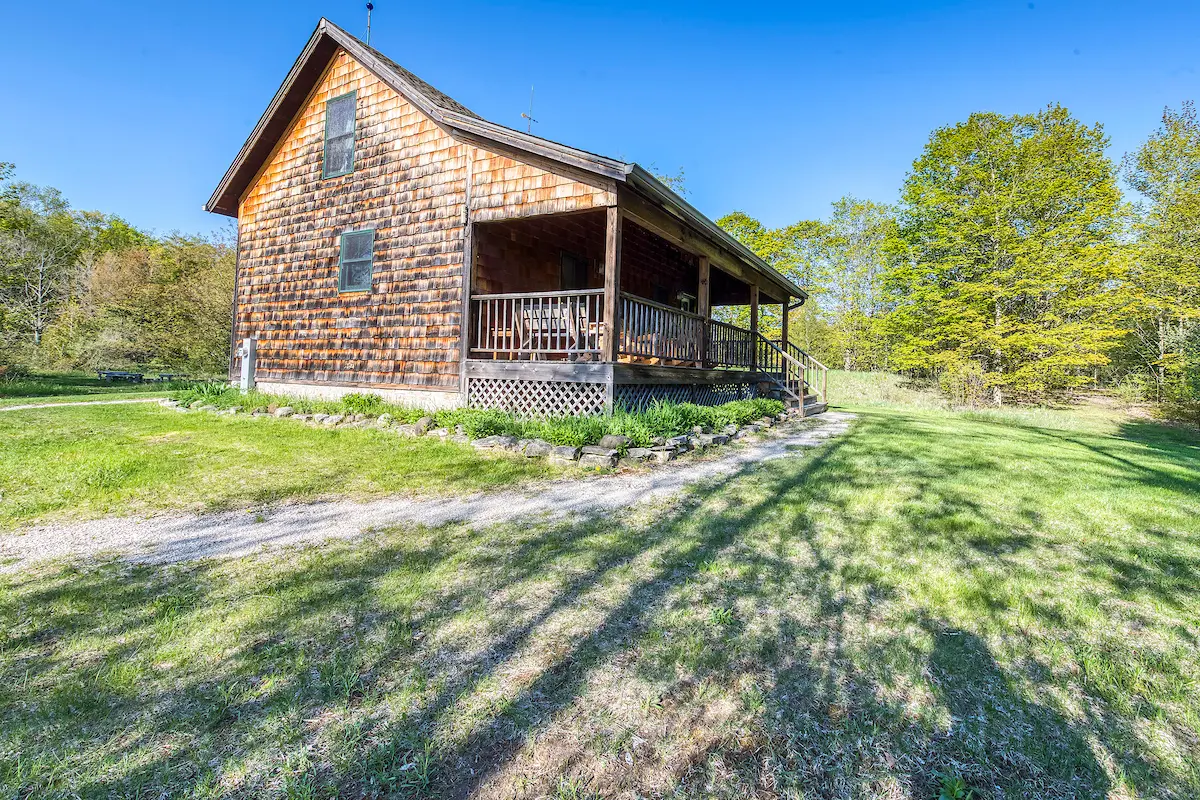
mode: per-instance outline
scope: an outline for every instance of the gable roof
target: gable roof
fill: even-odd
[[[807,294],[639,165],[605,157],[487,121],[373,48],[323,17],[267,108],[205,206],[206,211],[236,217],[239,201],[295,118],[338,49],[342,49],[451,134],[463,138],[480,138],[623,183],[659,204],[760,273],[765,274],[794,297],[806,299]]]

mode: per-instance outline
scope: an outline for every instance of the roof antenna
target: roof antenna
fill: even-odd
[[[369,2],[366,4],[367,14],[367,21],[366,38],[365,42],[369,47],[371,36],[371,13],[374,7],[373,3]]]
[[[522,113],[521,117],[527,119],[527,133],[531,133],[531,127],[533,123],[537,123],[539,121],[532,117],[533,102],[534,96],[534,87],[531,85],[531,93],[528,113]]]

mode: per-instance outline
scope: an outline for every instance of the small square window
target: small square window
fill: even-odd
[[[326,178],[348,174],[353,171],[356,112],[356,93],[352,92],[329,100],[326,104],[324,155],[322,175]]]
[[[371,230],[344,232],[341,237],[339,264],[339,292],[370,291],[373,277],[373,250],[375,231]]]

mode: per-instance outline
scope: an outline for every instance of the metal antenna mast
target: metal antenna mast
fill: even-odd
[[[534,87],[531,86],[529,109],[527,113],[522,112],[521,116],[527,120],[527,133],[531,133],[531,127],[533,123],[537,123],[538,121],[532,117],[534,94]]]
[[[366,4],[367,16],[367,23],[365,43],[370,46],[371,32],[371,14],[374,7],[373,3],[369,2]]]

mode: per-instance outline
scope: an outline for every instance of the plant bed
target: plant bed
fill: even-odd
[[[766,424],[783,416],[784,403],[769,399],[738,400],[717,406],[659,403],[642,412],[618,411],[612,414],[569,417],[523,418],[500,411],[462,408],[438,411],[428,411],[389,404],[373,394],[350,394],[338,400],[313,400],[242,391],[220,384],[209,384],[174,393],[169,402],[179,409],[258,414],[262,416],[284,417],[326,427],[357,426],[395,427],[399,432],[412,435],[437,435],[465,442],[508,436],[512,441],[491,442],[483,448],[525,452],[524,443],[539,441],[554,446],[582,447],[603,445],[621,455],[629,448],[653,448],[678,437],[707,436],[705,446],[722,443],[720,437],[732,437],[747,425]]]

